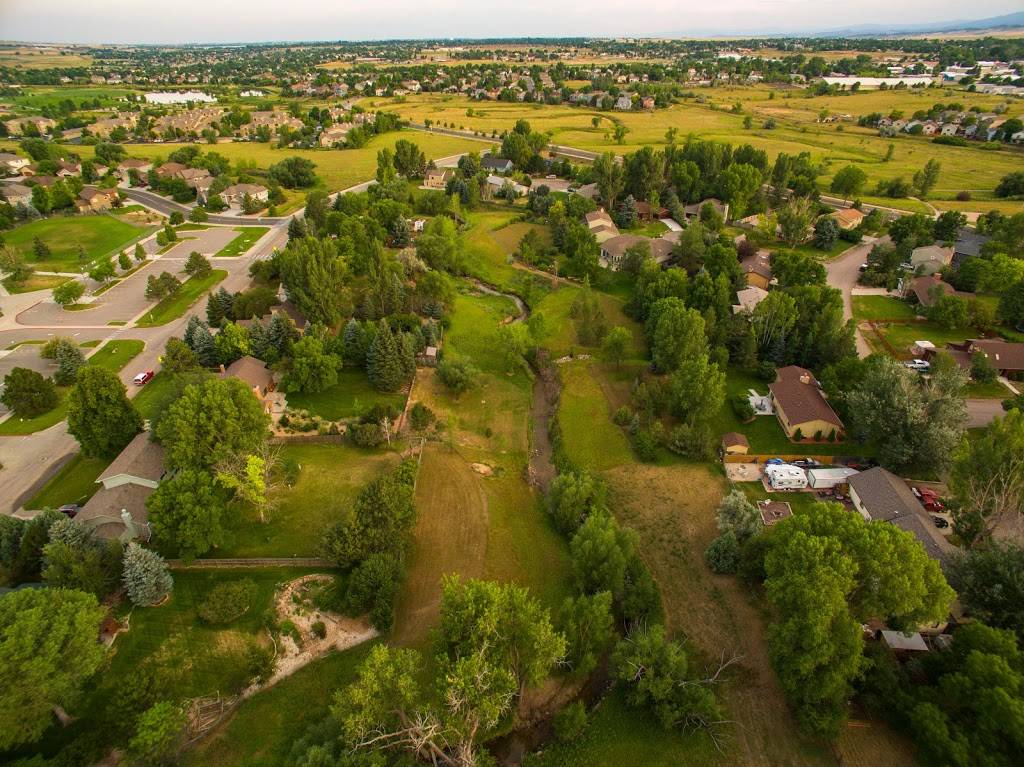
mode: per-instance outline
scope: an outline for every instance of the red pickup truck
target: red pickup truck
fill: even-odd
[[[945,508],[938,495],[935,491],[928,488],[911,487],[912,491],[927,511],[941,511]]]

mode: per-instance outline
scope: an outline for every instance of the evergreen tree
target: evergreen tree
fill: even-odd
[[[267,328],[267,342],[276,352],[279,359],[291,355],[291,346],[299,337],[299,332],[292,320],[284,314],[273,314]]]
[[[308,232],[304,219],[293,216],[288,225],[288,237],[289,243],[294,240],[301,239],[307,236]]]
[[[210,327],[216,327],[220,326],[224,319],[232,319],[233,301],[233,296],[222,287],[218,291],[210,295],[206,309],[207,321]]]
[[[217,364],[218,356],[213,336],[205,325],[201,325],[196,329],[192,348],[201,364],[206,367],[211,367]]]
[[[359,323],[353,317],[346,325],[342,335],[343,349],[343,357],[346,362],[359,366],[365,365],[365,350],[361,346],[361,333]]]
[[[367,374],[371,384],[380,391],[396,391],[400,388],[403,381],[403,365],[400,358],[398,343],[389,325],[385,320],[381,320],[378,326],[378,330],[367,354]]]
[[[74,382],[80,368],[87,364],[78,346],[69,343],[60,345],[57,350],[56,357],[58,368],[54,376],[55,383],[62,386],[69,386]]]
[[[135,542],[131,542],[126,549],[124,557],[123,581],[129,597],[134,604],[140,606],[149,606],[161,601],[173,588],[173,580],[164,559],[156,553],[144,548]]]
[[[208,329],[206,324],[198,315],[192,315],[189,319],[183,337],[184,342],[195,352],[195,340],[200,328],[204,329]]]

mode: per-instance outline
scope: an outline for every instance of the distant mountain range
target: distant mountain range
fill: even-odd
[[[828,37],[865,37],[954,32],[1024,27],[1024,11],[981,19],[923,23],[919,24],[866,24],[819,31],[813,34]]]

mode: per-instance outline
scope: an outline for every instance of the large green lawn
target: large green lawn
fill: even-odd
[[[19,249],[34,268],[43,271],[80,272],[82,265],[79,260],[79,246],[85,249],[89,262],[99,257],[118,253],[147,230],[109,215],[83,215],[71,217],[57,216],[30,222],[3,234],[7,244]],[[48,258],[37,259],[33,251],[33,244],[36,236],[49,247],[51,254]]]
[[[624,432],[612,422],[611,408],[590,365],[584,361],[558,366],[563,386],[559,401],[558,420],[566,453],[575,466],[588,471],[600,471],[631,463],[633,459],[632,452]]]
[[[269,229],[269,227],[239,227],[235,230],[240,233],[229,243],[226,246],[216,253],[214,257],[234,257],[242,255],[252,247]]]
[[[293,409],[304,409],[327,420],[337,420],[361,415],[377,404],[389,405],[399,412],[405,407],[406,395],[400,392],[379,392],[370,385],[363,369],[346,368],[339,372],[337,384],[321,392],[312,394],[302,393],[288,394],[288,406]]]
[[[32,499],[24,504],[27,509],[57,508],[63,505],[72,503],[83,505],[99,489],[96,480],[110,462],[103,459],[89,458],[78,453],[52,478],[44,486]]]
[[[855,295],[851,297],[854,320],[859,321],[914,320],[917,314],[916,308],[905,301],[887,296],[868,295],[864,296]]]
[[[47,755],[78,738],[88,735],[112,744],[109,728],[110,709],[118,700],[117,686],[124,684],[127,677],[143,668],[152,669],[162,681],[160,699],[176,700],[215,695],[229,696],[239,692],[250,682],[245,653],[252,644],[266,642],[265,616],[277,586],[311,571],[307,569],[266,568],[258,569],[177,571],[173,573],[174,585],[171,599],[160,607],[136,608],[126,617],[131,629],[117,637],[110,663],[87,685],[84,695],[70,710],[78,718],[67,728],[51,728],[36,748]],[[248,579],[256,583],[257,591],[249,610],[227,626],[209,626],[198,618],[198,607],[207,600],[212,588],[224,581]]]
[[[46,275],[34,274],[25,280],[20,282],[14,282],[11,277],[4,278],[2,285],[12,294],[18,294],[42,290],[53,289],[67,281],[69,278],[57,275]]]
[[[359,666],[375,643],[368,642],[340,653],[332,653],[311,663],[269,689],[259,693],[242,703],[227,724],[187,754],[184,764],[193,767],[202,767],[213,764],[223,767],[277,767],[284,762],[292,745],[307,729],[326,718],[335,693],[354,681]]]
[[[47,429],[63,420],[66,414],[66,401],[69,387],[56,387],[59,399],[56,407],[36,417],[23,419],[13,415],[0,424],[0,436],[11,436],[24,435]],[[109,341],[88,359],[87,363],[103,367],[117,373],[133,358],[143,350],[144,342],[136,340],[117,340]]]
[[[281,449],[281,459],[295,462],[300,469],[295,486],[282,488],[272,495],[277,507],[269,513],[267,523],[260,522],[255,514],[240,512],[232,530],[231,541],[209,554],[214,557],[265,557],[316,556],[326,528],[347,517],[355,496],[364,484],[397,463],[398,459],[395,453],[365,450],[347,445],[289,445]]]
[[[180,317],[204,294],[227,276],[227,270],[213,269],[209,275],[198,279],[194,277],[187,279],[176,293],[162,300],[148,312],[136,323],[136,327],[153,327],[163,325]]]

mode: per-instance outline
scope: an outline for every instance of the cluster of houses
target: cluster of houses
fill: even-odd
[[[944,136],[986,141],[992,141],[1000,135],[1002,126],[1006,121],[1005,117],[992,113],[979,113],[952,110],[943,112],[935,119],[910,119],[883,117],[878,123],[879,134],[888,137],[894,136],[900,133],[919,133],[925,136]],[[1017,131],[1010,136],[1010,140],[1015,143],[1024,142],[1024,131]]]
[[[58,161],[56,175],[41,175],[36,173],[36,166],[24,158],[12,153],[0,153],[0,167],[9,174],[16,176],[18,180],[9,180],[0,188],[0,192],[7,203],[13,206],[31,206],[34,185],[49,189],[59,182],[69,178],[80,177],[82,173],[81,165],[76,162]],[[82,213],[102,212],[116,206],[119,202],[119,194],[115,188],[106,188],[88,184],[83,186],[74,202],[77,212]],[[99,164],[96,168],[98,175],[107,174],[108,168]]]

